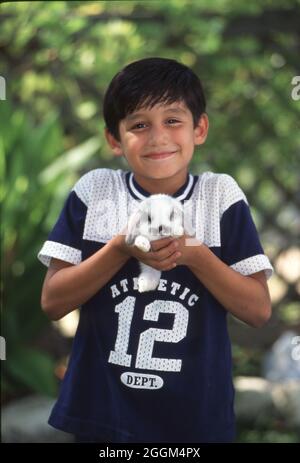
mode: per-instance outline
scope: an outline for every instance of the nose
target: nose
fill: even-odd
[[[149,230],[151,234],[156,235],[158,235],[160,232],[160,228],[162,227],[150,226]]]
[[[166,128],[162,126],[158,125],[155,126],[153,125],[150,131],[149,136],[149,143],[155,146],[168,141],[167,133]]]
[[[166,227],[162,225],[161,225],[157,227],[151,227],[150,232],[155,235],[168,236],[170,235],[170,231],[169,227]]]
[[[161,234],[163,230],[163,226],[150,226],[150,229],[149,230],[151,234],[155,235],[159,235]]]

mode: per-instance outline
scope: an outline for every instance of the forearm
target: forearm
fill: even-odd
[[[262,326],[268,319],[270,315],[270,301],[268,292],[260,282],[249,276],[244,276],[232,269],[213,254],[208,247],[204,245],[192,247],[193,251],[189,267],[194,274],[219,302],[230,312],[236,317],[250,325],[257,327]]]
[[[56,272],[46,283],[46,288],[42,291],[45,295],[43,305],[44,310],[51,319],[58,320],[83,304],[93,296],[116,274],[130,257],[120,252],[117,243],[117,238],[114,238],[98,251],[90,257],[77,265],[64,268]]]

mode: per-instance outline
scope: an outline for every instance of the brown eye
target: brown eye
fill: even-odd
[[[173,125],[179,123],[180,121],[176,119],[170,118],[172,119],[168,119],[168,124]]]
[[[136,123],[132,128],[131,126],[131,130],[135,130],[135,129],[137,130],[145,128],[146,124],[142,122],[138,122],[140,123]]]

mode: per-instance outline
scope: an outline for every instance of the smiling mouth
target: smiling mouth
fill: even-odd
[[[145,156],[144,157],[144,158],[154,160],[160,160],[168,158],[174,155],[177,152],[173,151],[175,152],[167,152],[155,153],[151,153]]]

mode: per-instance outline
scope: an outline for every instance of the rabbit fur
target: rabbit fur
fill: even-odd
[[[179,237],[186,233],[191,236],[194,234],[191,226],[186,217],[184,219],[183,207],[180,201],[166,194],[154,194],[142,201],[141,201],[138,208],[130,217],[128,222],[126,238],[125,240],[127,245],[134,245],[144,252],[149,252],[151,249],[151,242],[166,237]],[[153,268],[139,261],[141,272],[138,278],[138,290],[140,293],[156,289],[160,281],[161,271]]]

